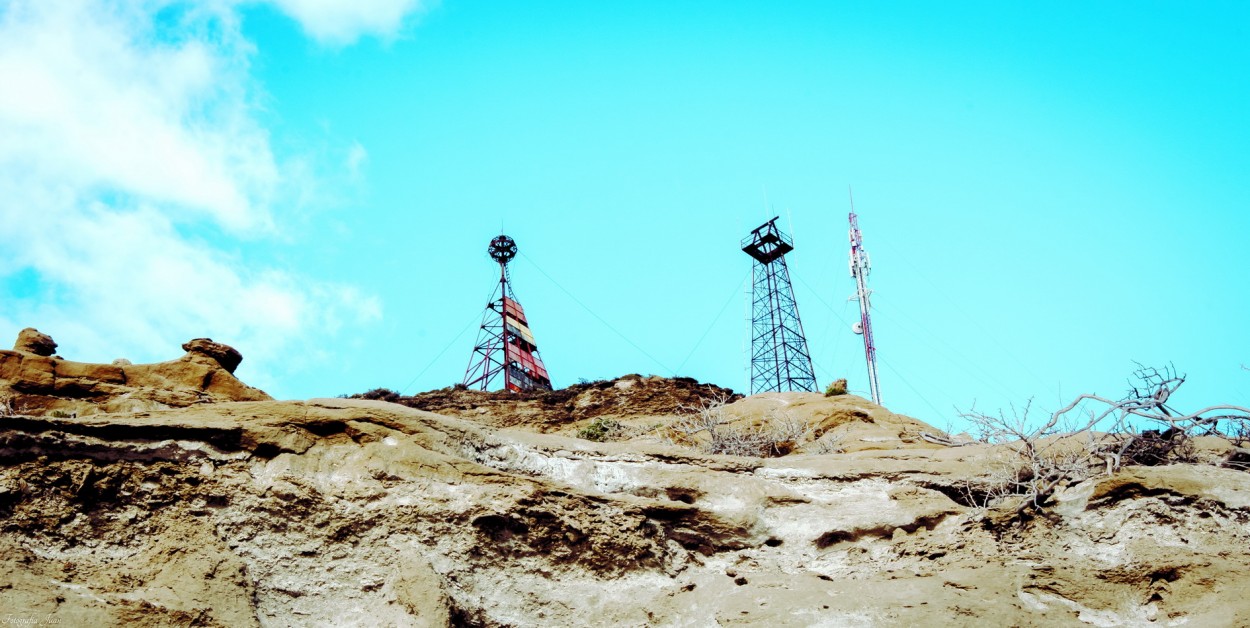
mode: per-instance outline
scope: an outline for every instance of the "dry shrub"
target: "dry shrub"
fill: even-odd
[[[598,418],[577,431],[577,437],[596,442],[604,442],[609,441],[622,440],[628,437],[628,432],[625,426],[618,421],[612,419]]]
[[[1166,430],[1144,430],[1136,434],[1120,434],[1112,435],[1111,440],[1120,444],[1118,449],[1122,465],[1155,466],[1177,463],[1188,463],[1197,461],[1192,440],[1184,430],[1170,428]]]
[[[399,403],[401,398],[400,394],[392,390],[385,388],[375,388],[362,393],[353,394],[348,398],[371,400],[379,400],[394,403]]]
[[[848,390],[848,382],[846,378],[841,378],[830,383],[825,392],[826,397],[838,396],[847,394]]]
[[[752,425],[732,425],[741,418],[729,413],[726,408],[727,398],[720,398],[701,401],[697,406],[681,408],[689,413],[667,426],[668,441],[677,444],[698,447],[706,453],[758,457],[773,457],[786,455],[813,439],[814,428],[811,424],[788,413],[777,411],[770,412],[759,423]]]
[[[1032,400],[1019,410],[1012,405],[1010,411],[989,415],[972,410],[960,415],[971,422],[981,442],[1004,445],[1013,454],[981,484],[979,490],[984,502],[993,501],[996,496],[1023,495],[1020,509],[1042,509],[1057,489],[1089,478],[1104,469],[1109,475],[1128,465],[1148,466],[1197,461],[1191,441],[1195,435],[1219,435],[1236,445],[1250,423],[1250,409],[1228,404],[1210,406],[1194,412],[1181,413],[1167,404],[1186,379],[1169,366],[1162,370],[1140,366],[1134,373],[1136,383],[1124,398],[1115,400],[1085,393],[1054,413],[1038,427],[1029,418]],[[1166,429],[1142,429],[1136,424],[1143,421]]]
[[[843,453],[844,449],[842,441],[844,435],[828,432],[817,438],[805,450],[806,453],[821,455],[839,453]]]

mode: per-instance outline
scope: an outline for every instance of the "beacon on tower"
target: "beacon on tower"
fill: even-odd
[[[506,235],[500,235],[491,240],[488,249],[489,256],[500,265],[500,278],[491,301],[486,308],[476,345],[462,383],[466,388],[488,390],[502,376],[503,389],[512,391],[551,390],[552,386],[524,312],[513,292],[507,265],[516,256],[518,249],[514,240]]]
[[[750,394],[769,391],[777,392],[798,391],[815,392],[817,386],[807,345],[801,324],[784,256],[794,249],[793,241],[776,226],[777,216],[755,229],[741,242],[742,250],[755,260],[753,268],[750,381]]]
[[[849,236],[851,246],[849,263],[851,276],[856,280],[856,294],[853,298],[858,299],[861,315],[860,320],[851,327],[855,333],[863,336],[870,392],[874,403],[881,405],[876,360],[876,349],[870,317],[870,291],[867,286],[867,279],[871,269],[870,257],[863,246],[862,234],[859,229],[852,197],[849,218],[850,227]]]

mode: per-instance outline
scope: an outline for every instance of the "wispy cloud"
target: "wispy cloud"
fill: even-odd
[[[259,122],[253,102],[258,94],[247,65],[252,44],[241,37],[236,4],[18,0],[0,5],[0,213],[6,240],[0,251],[0,279],[35,273],[38,290],[0,303],[0,330],[34,324],[51,332],[78,357],[168,357],[184,339],[205,334],[238,345],[259,369],[274,368],[282,352],[339,325],[379,318],[378,300],[349,286],[327,284],[286,269],[261,267],[240,256],[232,240],[258,241],[280,232],[279,207],[293,177],[308,176],[307,168],[289,168],[274,154],[267,129]],[[342,42],[369,33],[393,33],[415,2],[355,2],[275,1],[320,39]],[[348,162],[358,167],[366,154],[362,145],[348,148]],[[335,15],[351,15],[333,29],[323,22]]]
[[[393,37],[403,24],[405,17],[414,13],[424,5],[418,0],[269,0],[275,5],[298,21],[309,35],[323,43],[342,44],[350,43],[364,35]]]

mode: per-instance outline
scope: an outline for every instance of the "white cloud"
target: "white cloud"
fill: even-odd
[[[16,2],[8,6],[0,23],[0,76],[5,77],[5,89],[0,90],[0,117],[3,121],[0,162],[22,164],[39,177],[83,188],[113,188],[168,203],[185,211],[201,212],[230,229],[252,228],[268,222],[263,204],[278,179],[266,134],[251,120],[243,94],[246,77],[245,61],[237,49],[195,39],[172,44],[154,41],[142,14],[89,2],[69,0],[58,2]]]
[[[381,314],[377,299],[348,286],[323,283],[283,269],[261,267],[237,253],[239,237],[252,245],[278,235],[282,220],[273,212],[296,177],[307,176],[305,165],[290,170],[272,152],[268,131],[258,122],[253,100],[258,93],[247,68],[251,45],[241,37],[233,4],[184,4],[158,0],[16,0],[0,4],[0,218],[6,237],[0,251],[0,281],[31,271],[39,278],[37,294],[0,300],[0,322],[12,332],[29,324],[54,334],[69,357],[100,360],[123,356],[139,360],[166,359],[179,353],[178,345],[192,337],[211,336],[239,347],[263,385],[282,361],[301,358],[290,354],[344,325],[376,320]],[[357,144],[347,152],[357,167],[366,155]],[[381,29],[384,21],[365,21],[368,29]]]
[[[418,0],[269,0],[275,5],[298,21],[308,34],[323,43],[344,44],[353,42],[362,35],[376,35],[384,37],[393,37],[403,25],[404,18],[422,8],[422,3]]]

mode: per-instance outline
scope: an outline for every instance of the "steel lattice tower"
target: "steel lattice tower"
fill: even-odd
[[[502,375],[504,389],[513,391],[536,390],[551,390],[552,386],[521,306],[513,293],[507,265],[518,253],[516,242],[505,234],[491,240],[487,252],[500,266],[500,279],[492,298],[485,311],[478,338],[462,383],[465,387],[486,390]]]
[[[741,242],[743,250],[755,260],[753,269],[752,310],[751,376],[750,393],[769,392],[801,391],[816,392],[817,386],[809,353],[801,324],[784,255],[795,249],[792,240],[780,231],[775,224],[778,218],[774,218],[756,229]]]

